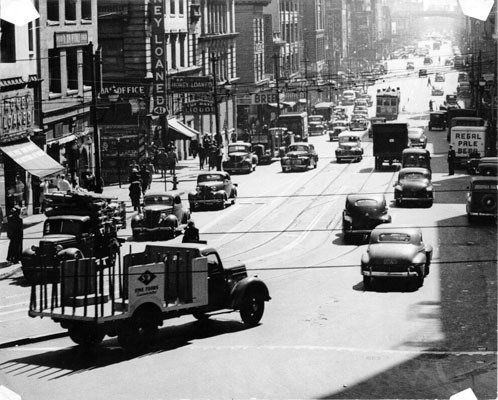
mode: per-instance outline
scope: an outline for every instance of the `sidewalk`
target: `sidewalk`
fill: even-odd
[[[195,159],[189,158],[188,159],[179,161],[176,168],[176,174],[178,181],[178,190],[183,190],[188,182],[195,181],[199,168],[199,163],[198,158]],[[16,264],[12,265],[4,260],[7,256],[9,241],[6,236],[6,232],[1,232],[0,237],[0,280],[9,278],[19,273],[21,269],[21,264]],[[121,188],[116,184],[104,187],[103,194],[116,197],[121,201],[129,201],[128,183],[122,183]],[[44,214],[31,214],[23,218],[24,229],[26,234],[32,228],[42,223],[46,218]],[[154,174],[150,190],[164,190],[165,186],[164,179],[158,174]],[[173,186],[171,177],[168,173],[166,180],[166,187],[169,192]],[[131,218],[131,211],[127,214]]]

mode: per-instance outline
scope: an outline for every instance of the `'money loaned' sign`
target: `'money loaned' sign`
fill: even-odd
[[[155,115],[163,115],[167,114],[166,101],[166,87],[165,80],[166,72],[165,49],[164,10],[164,0],[151,0],[153,22],[152,23],[152,38],[151,42],[152,52],[151,56],[153,72],[153,106],[152,113]]]

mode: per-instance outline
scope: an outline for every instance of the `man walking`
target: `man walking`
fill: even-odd
[[[16,206],[11,210],[11,214],[8,218],[7,227],[7,235],[10,241],[8,249],[7,261],[12,262],[14,264],[18,263],[21,257],[22,252],[23,232],[23,221],[20,216],[21,210],[20,206]]]
[[[454,166],[456,155],[456,153],[454,149],[453,150],[453,145],[450,144],[449,147],[447,158],[448,165],[449,175],[454,175]]]

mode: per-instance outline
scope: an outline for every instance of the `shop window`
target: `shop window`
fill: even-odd
[[[81,17],[83,21],[87,22],[91,22],[92,18],[92,4],[91,0],[81,0]]]
[[[67,77],[68,81],[67,84],[68,94],[76,94],[78,90],[78,67],[77,54],[78,52],[76,47],[74,48],[68,48],[66,51],[66,61]],[[73,92],[76,91],[76,93]]]
[[[68,22],[75,22],[76,20],[76,0],[65,0],[65,21]]]
[[[47,0],[47,19],[49,22],[56,22],[58,23],[60,18],[59,13],[59,0]]]
[[[50,96],[61,95],[61,73],[60,54],[58,49],[49,49],[48,53],[49,61],[49,84]]]
[[[1,20],[1,29],[0,52],[0,63],[10,63],[16,61],[15,42],[15,26],[7,21]]]

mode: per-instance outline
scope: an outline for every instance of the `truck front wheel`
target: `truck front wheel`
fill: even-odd
[[[264,311],[264,300],[257,296],[252,294],[250,294],[245,297],[240,309],[240,315],[242,320],[246,325],[253,326],[257,325],[261,319],[263,315]]]

